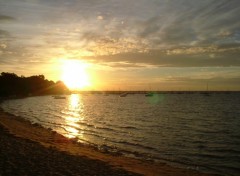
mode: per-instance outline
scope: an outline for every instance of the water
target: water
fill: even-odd
[[[239,175],[240,171],[240,93],[231,93],[229,94],[211,94],[209,97],[201,94],[157,94],[152,97],[146,97],[142,94],[129,95],[125,97],[120,97],[117,95],[111,95],[107,96],[99,94],[90,95],[80,95],[76,94],[70,95],[65,99],[55,99],[51,96],[31,97],[23,99],[11,100],[5,101],[2,105],[4,110],[11,113],[25,118],[35,123],[39,123],[45,127],[50,128],[70,138],[76,138],[83,143],[96,146],[101,150],[107,150],[111,152],[119,152],[129,157],[134,157],[157,162],[163,162],[180,167],[225,175]]]

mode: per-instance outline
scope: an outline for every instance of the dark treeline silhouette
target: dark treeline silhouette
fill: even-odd
[[[0,97],[5,97],[14,96],[18,97],[25,96],[46,95],[60,94],[64,94],[69,92],[68,88],[65,86],[63,82],[59,81],[55,83],[55,82],[45,79],[44,75],[40,75],[27,77],[22,76],[20,77],[18,76],[14,73],[10,73],[2,72],[0,76]]]

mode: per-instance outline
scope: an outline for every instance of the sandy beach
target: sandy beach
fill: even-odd
[[[171,167],[165,164],[142,161],[124,157],[118,154],[114,155],[104,152],[97,151],[96,149],[78,143],[52,131],[50,129],[46,129],[36,124],[32,124],[25,120],[5,112],[1,108],[0,113],[0,176],[11,175],[100,175],[137,175],[158,176],[162,175],[171,176],[175,175],[182,176],[206,176],[211,174],[200,173],[192,170]]]

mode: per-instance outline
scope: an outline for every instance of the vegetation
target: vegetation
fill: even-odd
[[[45,79],[44,75],[33,76],[27,77],[22,76],[20,77],[13,73],[10,73],[2,72],[0,76],[0,97],[5,97],[14,96],[18,97],[23,96],[45,95],[60,94],[64,94],[69,92],[68,88],[66,87],[62,81],[55,82]]]

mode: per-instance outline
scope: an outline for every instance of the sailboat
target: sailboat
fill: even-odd
[[[207,84],[206,91],[202,93],[206,96],[210,96],[210,94],[208,88],[208,82]]]

